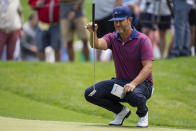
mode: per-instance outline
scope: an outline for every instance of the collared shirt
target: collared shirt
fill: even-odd
[[[138,32],[134,27],[129,39],[125,42],[124,43],[120,37],[119,33],[115,32],[107,34],[102,38],[106,40],[108,47],[108,48],[112,50],[113,58],[115,66],[116,75],[117,79],[128,80],[132,80],[137,77],[137,76],[142,69],[143,68],[142,61],[149,60],[154,60],[153,53],[152,45],[150,40],[145,34]],[[153,86],[152,74],[150,74],[150,75],[147,79]]]

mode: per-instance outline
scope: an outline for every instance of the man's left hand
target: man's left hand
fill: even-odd
[[[132,83],[129,83],[125,85],[124,86],[124,92],[126,96],[126,93],[131,92],[135,89],[136,85],[135,84],[131,82]]]
[[[68,14],[68,19],[69,21],[73,21],[76,14],[75,15],[75,11],[70,11],[69,16]]]
[[[19,38],[21,39],[24,35],[24,32],[21,28],[18,33]]]

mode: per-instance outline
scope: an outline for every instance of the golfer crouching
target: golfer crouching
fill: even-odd
[[[148,108],[146,104],[147,101],[150,97],[153,91],[152,67],[153,55],[152,44],[148,37],[144,34],[137,31],[131,24],[133,19],[132,15],[132,11],[126,6],[118,6],[113,11],[113,18],[109,20],[114,22],[116,32],[110,33],[98,39],[96,33],[98,27],[95,23],[95,29],[94,44],[96,49],[106,50],[107,49],[111,49],[112,51],[115,68],[116,74],[116,78],[112,78],[111,80],[107,80],[96,83],[95,86],[91,86],[85,90],[85,97],[87,101],[94,104],[104,108],[115,113],[115,119],[108,124],[121,126],[125,118],[128,118],[131,112],[127,107],[121,104],[121,102],[125,102],[129,103],[132,107],[137,107],[136,113],[139,117],[137,125],[139,127],[148,127]],[[86,25],[86,29],[90,32],[90,42],[92,48],[93,46],[93,35],[92,24],[90,23]]]

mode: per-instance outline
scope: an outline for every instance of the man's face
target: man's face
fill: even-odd
[[[130,28],[130,24],[131,18],[127,18],[127,19],[116,21],[114,21],[114,26],[117,32],[120,33],[126,33],[129,28]]]
[[[38,22],[38,16],[36,14],[33,19],[31,20],[31,24],[33,27],[37,27],[36,26]]]

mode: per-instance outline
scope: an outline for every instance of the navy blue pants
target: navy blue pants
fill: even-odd
[[[146,105],[147,100],[150,98],[152,92],[152,88],[151,84],[147,81],[145,81],[137,86],[136,87],[132,92],[127,93],[125,97],[122,99],[119,98],[111,94],[111,90],[112,90],[114,84],[117,84],[122,86],[123,88],[124,86],[124,85],[130,82],[130,81],[125,80],[121,80],[113,78],[114,79],[102,81],[95,84],[96,93],[92,96],[89,96],[89,95],[93,90],[93,86],[91,86],[85,90],[85,94],[84,94],[87,101],[89,101],[89,102],[102,107],[117,114],[122,110],[123,106],[120,102],[126,102],[130,104],[131,106],[136,107],[137,107],[137,111],[136,114],[140,117],[141,117],[145,116],[148,111],[148,109]]]

